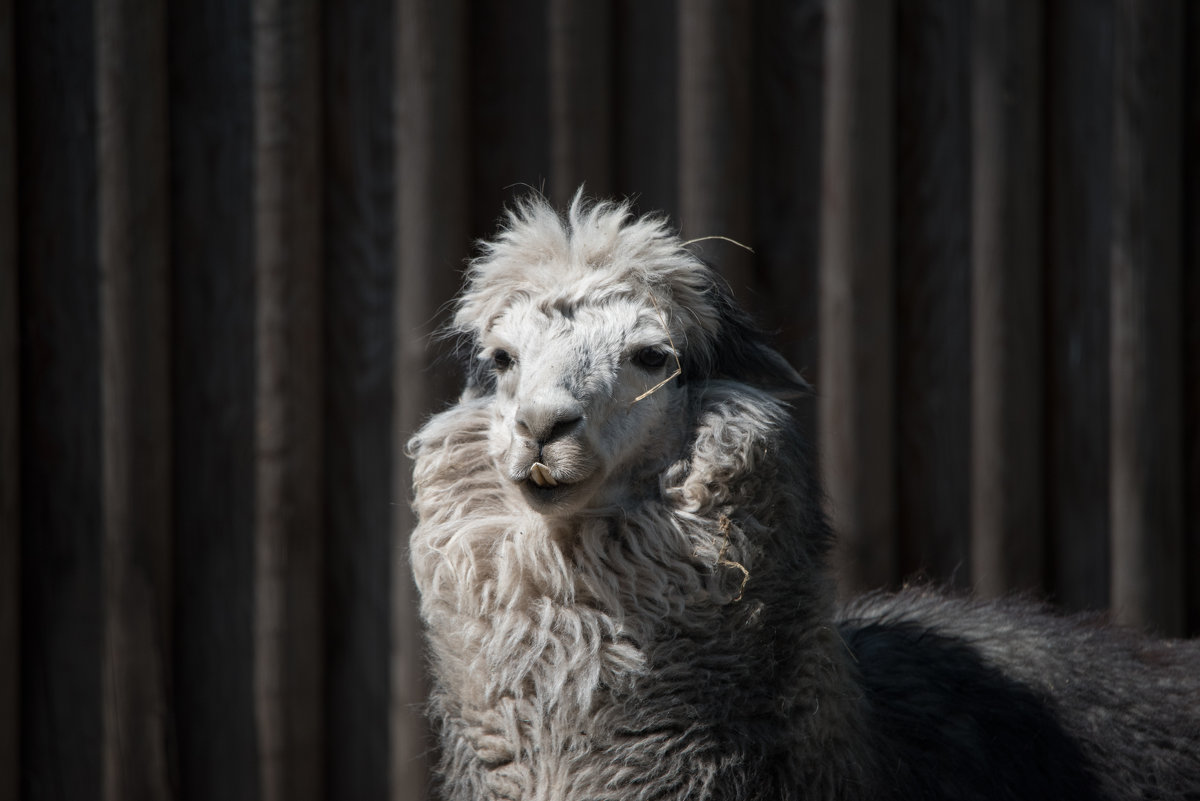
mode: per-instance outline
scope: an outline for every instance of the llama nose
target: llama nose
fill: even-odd
[[[517,413],[516,424],[519,433],[535,441],[541,446],[574,432],[582,421],[581,410],[576,406],[549,406],[537,404],[522,404]]]

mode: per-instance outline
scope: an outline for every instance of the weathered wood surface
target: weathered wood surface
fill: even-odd
[[[472,169],[470,192],[472,207],[470,232],[473,239],[494,234],[503,203],[531,188],[546,194],[555,188],[549,185],[551,155],[549,52],[547,0],[481,0],[471,5],[467,38],[470,44],[468,98],[470,135],[465,156]],[[565,204],[570,198],[551,198],[556,204]]]
[[[102,590],[103,478],[98,227],[96,86],[93,75],[96,61],[95,20],[90,4],[53,0],[21,6],[14,29],[17,87],[18,192],[20,391],[21,629],[20,655],[21,795],[27,799],[99,799],[104,775],[101,669],[103,653]]]
[[[588,192],[598,196],[609,196],[613,190],[612,143],[614,100],[612,90],[612,5],[586,0],[548,0],[550,163],[550,196],[564,204],[584,182]]]
[[[1176,635],[1184,630],[1183,586],[1185,571],[1195,575],[1183,562],[1181,314],[1182,280],[1182,201],[1183,4],[1167,0],[1152,4],[1117,0],[1114,28],[1113,215],[1110,300],[1111,459],[1112,603],[1118,619]]]
[[[178,752],[178,794],[183,799],[223,798],[232,801],[254,801],[261,797],[259,741],[256,732],[255,672],[256,570],[256,411],[257,405],[254,145],[253,32],[251,9],[241,2],[173,5],[168,16],[171,193],[172,333],[174,540],[173,714]]]
[[[715,241],[698,245],[817,389],[796,413],[816,433],[834,520],[843,537],[836,563],[847,591],[903,582],[916,572],[992,594],[1034,588],[1071,608],[1111,608],[1123,619],[1173,633],[1200,631],[1200,225],[1200,9],[1193,3],[1065,0],[1057,4],[768,0],[757,4],[552,0],[166,3],[162,0],[0,2],[0,650],[0,798],[427,798],[436,746],[420,712],[427,690],[417,600],[407,565],[410,468],[403,445],[427,416],[455,398],[460,378],[448,343],[435,340],[475,238],[493,233],[502,205],[531,186],[563,204],[579,183],[668,214],[687,236],[729,235],[755,248],[754,256]]]
[[[897,577],[895,470],[894,246],[893,172],[894,168],[893,93],[890,65],[895,37],[895,7],[890,1],[870,7],[843,0],[827,5],[825,109],[821,223],[819,395],[820,447],[833,520],[840,533],[839,571],[846,591],[891,584]]]
[[[755,291],[742,299],[755,309],[762,326],[776,335],[782,353],[814,385],[818,375],[818,240],[821,212],[821,141],[823,130],[823,68],[825,16],[821,0],[802,2],[771,0],[755,4],[754,82],[751,103],[754,111],[752,192],[755,202],[751,240],[755,248]],[[814,433],[816,398],[802,402],[798,410],[807,432]]]
[[[445,343],[437,345],[436,330],[446,322],[446,313],[437,313],[457,290],[463,261],[469,252],[469,170],[459,157],[468,142],[467,76],[464,48],[467,4],[461,0],[403,0],[398,17],[398,90],[400,97],[397,218],[398,280],[396,341],[397,351],[393,379],[397,413],[392,451],[395,464],[392,494],[400,541],[393,546],[391,718],[391,797],[420,799],[428,794],[434,739],[422,712],[429,687],[424,668],[423,637],[418,615],[419,601],[407,558],[407,536],[414,522],[409,505],[411,494],[411,464],[404,456],[406,443],[430,414],[455,399],[460,380]]]
[[[896,516],[900,575],[922,570],[962,586],[969,582],[969,472],[971,300],[971,119],[970,4],[951,0],[907,2],[897,13],[895,171],[895,382]]]
[[[97,4],[98,166],[101,347],[103,429],[103,599],[103,797],[148,801],[169,797],[172,784],[173,735],[169,718],[173,637],[172,598],[172,521],[174,492],[172,471],[170,249],[165,5],[158,0],[110,0]]]
[[[1048,575],[1055,599],[1071,608],[1103,608],[1108,605],[1110,565],[1109,530],[1109,276],[1111,218],[1112,86],[1112,1],[1068,0],[1055,5],[1047,17],[1046,221],[1045,230],[1048,275],[1046,283],[1046,480]]]
[[[678,5],[679,79],[678,100],[679,218],[682,235],[686,240],[719,235],[750,245],[753,208],[750,148],[746,145],[753,135],[752,68],[753,5],[729,0],[685,0]],[[753,284],[751,254],[721,239],[695,243],[694,251],[717,266],[737,297],[744,298]]]
[[[678,0],[647,3],[642,0],[614,0],[616,22],[614,26],[615,69],[614,100],[617,105],[614,122],[615,191],[619,196],[635,198],[640,211],[667,211],[679,224],[679,162],[677,145],[679,125],[679,46],[677,31]]]
[[[971,373],[971,454],[969,475],[971,566],[971,585],[982,594],[996,597],[1014,589],[1039,592],[1045,590],[1044,495],[1043,285],[1045,276],[1042,195],[1042,7],[1034,1],[977,0],[973,6],[970,139],[972,143],[970,370],[964,361],[959,371]]]
[[[405,499],[396,496],[393,472],[400,457],[393,451],[396,256],[395,25],[390,3],[374,2],[325,5],[325,30],[323,118],[326,165],[324,180],[324,426],[325,430],[324,475],[326,588],[325,621],[327,778],[325,792],[333,798],[382,799],[388,797],[391,754],[389,745],[390,651],[395,509]]]
[[[323,799],[325,768],[324,664],[323,409],[324,364],[322,331],[323,243],[320,7],[316,1],[257,0],[253,5],[254,216],[255,326],[255,442],[254,689],[260,792],[264,801]]]

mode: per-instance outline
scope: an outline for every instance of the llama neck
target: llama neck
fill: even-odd
[[[789,798],[793,787],[830,787],[842,793],[860,772],[857,741],[860,700],[848,664],[848,655],[831,623],[827,590],[815,586],[801,607],[812,611],[797,621],[764,600],[783,583],[796,587],[781,571],[757,568],[740,599],[731,597],[741,583],[738,571],[695,562],[685,571],[678,548],[672,557],[646,541],[644,525],[662,531],[663,519],[592,520],[569,531],[517,514],[486,527],[459,524],[454,541],[441,545],[443,568],[456,547],[467,547],[478,559],[455,588],[446,574],[422,590],[437,667],[444,721],[456,721],[477,759],[482,782],[516,782],[518,787],[585,785],[598,776],[580,770],[582,755],[603,751],[612,769],[671,770],[696,778],[679,797],[718,799],[753,773],[757,787],[777,786],[777,798]],[[658,747],[668,749],[670,760],[650,759]],[[479,537],[474,546],[466,546],[468,531]]]
[[[817,789],[813,797],[853,798],[866,773],[864,704],[848,651],[833,623],[833,583],[811,566],[755,560],[749,547],[732,548],[741,531],[735,522],[647,508],[613,521],[609,528],[584,531],[573,554],[581,601],[608,610],[625,638],[636,648],[641,660],[625,684],[608,684],[605,706],[622,716],[613,726],[623,732],[686,732],[687,750],[696,761],[687,770],[711,777],[703,792],[694,786],[689,797],[734,798],[766,797],[791,799],[800,787]],[[749,566],[749,580],[730,563],[743,558]],[[676,539],[650,536],[670,530]]]

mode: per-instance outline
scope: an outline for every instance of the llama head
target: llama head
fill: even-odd
[[[471,367],[467,394],[490,397],[489,452],[503,478],[534,510],[551,517],[627,502],[629,493],[657,493],[657,474],[679,457],[689,433],[687,394],[711,379],[738,380],[781,396],[802,394],[808,387],[779,354],[767,347],[720,277],[690,253],[661,217],[633,217],[627,203],[588,203],[579,194],[562,217],[539,197],[527,198],[510,211],[498,237],[481,245],[481,255],[471,263],[452,327],[469,345]]]

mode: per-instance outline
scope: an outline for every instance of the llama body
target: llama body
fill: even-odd
[[[626,207],[577,201],[564,219],[536,200],[517,208],[504,232],[473,262],[454,323],[472,353],[471,377],[460,403],[432,419],[413,439],[416,528],[410,551],[428,634],[435,684],[430,707],[442,739],[441,791],[447,799],[558,799],[1200,798],[1200,650],[1195,643],[1162,643],[1050,616],[1028,606],[954,601],[929,593],[871,596],[839,612],[825,559],[831,538],[809,449],[781,400],[806,389],[798,375],[762,341],[720,283],[656,218],[632,219]]]

